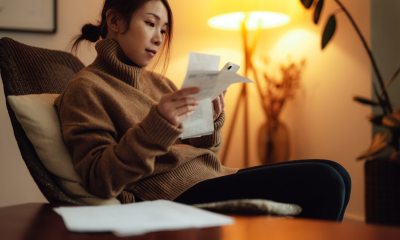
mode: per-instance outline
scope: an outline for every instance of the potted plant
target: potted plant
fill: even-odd
[[[400,147],[399,143],[400,133],[400,109],[394,110],[390,97],[388,93],[387,89],[399,75],[400,71],[399,66],[392,76],[385,82],[382,76],[373,54],[357,24],[351,14],[345,6],[340,0],[332,0],[339,6],[339,10],[330,14],[323,30],[321,42],[321,49],[324,49],[332,39],[336,31],[337,25],[337,14],[341,12],[346,16],[355,30],[360,40],[363,47],[367,53],[375,75],[377,83],[373,83],[373,88],[374,98],[371,99],[355,95],[354,100],[359,103],[374,108],[374,114],[368,119],[376,128],[371,145],[356,159],[365,161],[365,170],[366,214],[366,221],[370,223],[395,224],[400,225]],[[299,0],[306,9],[313,10],[313,22],[318,25],[324,6],[324,0]]]
[[[280,115],[288,100],[293,99],[295,96],[296,92],[300,87],[301,74],[306,62],[304,59],[298,62],[293,61],[290,57],[287,61],[288,62],[280,64],[278,73],[266,70],[262,71],[262,76],[265,87],[261,99],[266,117],[266,121],[261,126],[258,135],[258,141],[259,145],[258,149],[259,157],[264,164],[286,161],[290,159],[290,142],[289,131],[285,123],[281,120]],[[268,58],[264,58],[263,61],[266,67],[269,63]]]

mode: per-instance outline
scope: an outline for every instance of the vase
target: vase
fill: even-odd
[[[365,161],[365,191],[366,201],[365,205],[366,209],[366,222],[376,224],[400,225],[400,163],[397,161],[393,161],[385,159],[376,159],[376,160]]]
[[[280,162],[289,160],[290,153],[290,149],[289,132],[286,124],[279,120],[274,121],[267,122],[262,124],[258,133],[258,154],[260,159],[263,164]]]

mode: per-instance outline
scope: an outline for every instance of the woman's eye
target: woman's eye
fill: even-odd
[[[153,27],[156,25],[154,23],[149,21],[145,21],[146,25],[151,26],[149,27]]]
[[[164,35],[168,32],[165,30],[161,30],[161,34]]]

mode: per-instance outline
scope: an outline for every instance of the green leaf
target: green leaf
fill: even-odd
[[[396,112],[384,117],[382,121],[383,125],[390,128],[400,128],[400,111],[398,112]]]
[[[314,1],[315,0],[300,0],[300,1],[305,8],[308,9],[311,7]]]
[[[381,126],[382,126],[382,121],[385,116],[386,115],[381,115],[381,114],[379,115],[374,115],[370,117],[369,118],[370,122],[374,124],[374,125]]]
[[[354,96],[356,97],[353,97],[353,100],[360,103],[366,105],[375,106],[379,106],[381,105],[377,102],[363,97],[358,96]]]
[[[388,106],[387,102],[385,101],[379,93],[377,89],[378,89],[376,84],[374,82],[373,84],[373,91],[380,105],[383,112],[383,113],[387,113],[388,111],[386,110]]]
[[[324,0],[319,0],[314,11],[313,20],[314,23],[317,24],[318,24],[324,5]]]
[[[389,138],[388,134],[384,133],[379,133],[375,134],[371,144],[368,149],[361,154],[357,157],[357,160],[361,160],[366,158],[370,158],[378,154],[388,147],[388,138]]]
[[[322,50],[325,48],[332,38],[335,32],[336,28],[336,18],[334,14],[332,14],[329,18],[327,23],[325,26],[323,33],[321,44],[321,48]]]

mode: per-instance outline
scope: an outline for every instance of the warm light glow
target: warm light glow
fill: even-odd
[[[220,15],[213,17],[209,19],[208,23],[211,27],[226,30],[240,30],[243,22],[246,21],[246,30],[252,30],[270,28],[281,26],[288,23],[291,19],[285,14],[274,12],[258,11],[256,12],[237,12]]]
[[[276,59],[277,62],[281,62],[289,56],[293,57],[294,59],[299,58],[304,58],[304,56],[311,56],[320,50],[314,46],[318,46],[320,40],[320,36],[314,31],[314,32],[310,30],[301,28],[294,28],[289,31],[287,31],[282,35],[275,41],[274,45],[267,49],[263,49],[263,46],[260,46],[260,52],[268,52],[268,56],[272,59]]]

